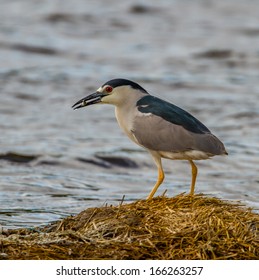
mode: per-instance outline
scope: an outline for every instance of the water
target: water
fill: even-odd
[[[114,1],[64,1],[2,0],[0,4],[0,85],[1,94],[0,119],[0,224],[8,228],[36,226],[79,212],[85,208],[119,203],[124,194],[127,202],[145,198],[150,191],[156,179],[156,168],[149,155],[129,140],[119,129],[114,116],[114,107],[107,105],[90,107],[75,111],[70,108],[77,100],[91,93],[107,80],[117,77],[129,78],[138,82],[151,93],[167,100],[189,111],[208,126],[224,143],[229,153],[229,157],[216,157],[210,160],[197,162],[199,173],[195,190],[225,199],[240,200],[245,204],[259,209],[259,146],[258,142],[259,128],[259,18],[259,1],[183,1],[179,0],[143,1],[138,6],[134,0],[125,2]],[[188,162],[164,160],[166,179],[157,194],[162,194],[166,189],[169,196],[189,191],[190,169]]]

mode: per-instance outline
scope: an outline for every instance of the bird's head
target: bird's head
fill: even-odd
[[[132,81],[124,79],[114,79],[107,82],[97,89],[97,91],[81,99],[72,106],[73,109],[78,109],[90,105],[100,103],[119,105],[124,102],[127,102],[128,98],[132,97],[136,99],[140,98],[144,95],[149,94],[146,90],[136,83]]]

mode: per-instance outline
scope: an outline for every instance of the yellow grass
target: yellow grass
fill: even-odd
[[[182,194],[172,198],[158,197],[149,201],[143,200],[128,204],[113,206],[107,206],[99,208],[90,208],[73,217],[69,217],[42,228],[37,228],[33,230],[23,229],[3,231],[0,235],[0,258],[5,259],[129,259],[199,259],[203,260],[210,259],[259,259],[259,215],[251,210],[236,203],[221,200],[217,198],[200,195],[190,196]]]

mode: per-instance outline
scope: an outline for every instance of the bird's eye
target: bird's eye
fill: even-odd
[[[107,93],[111,93],[113,89],[111,86],[107,86],[105,89],[105,90]]]

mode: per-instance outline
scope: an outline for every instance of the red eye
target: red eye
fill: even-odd
[[[105,89],[106,92],[111,93],[113,89],[111,86],[107,86]]]

